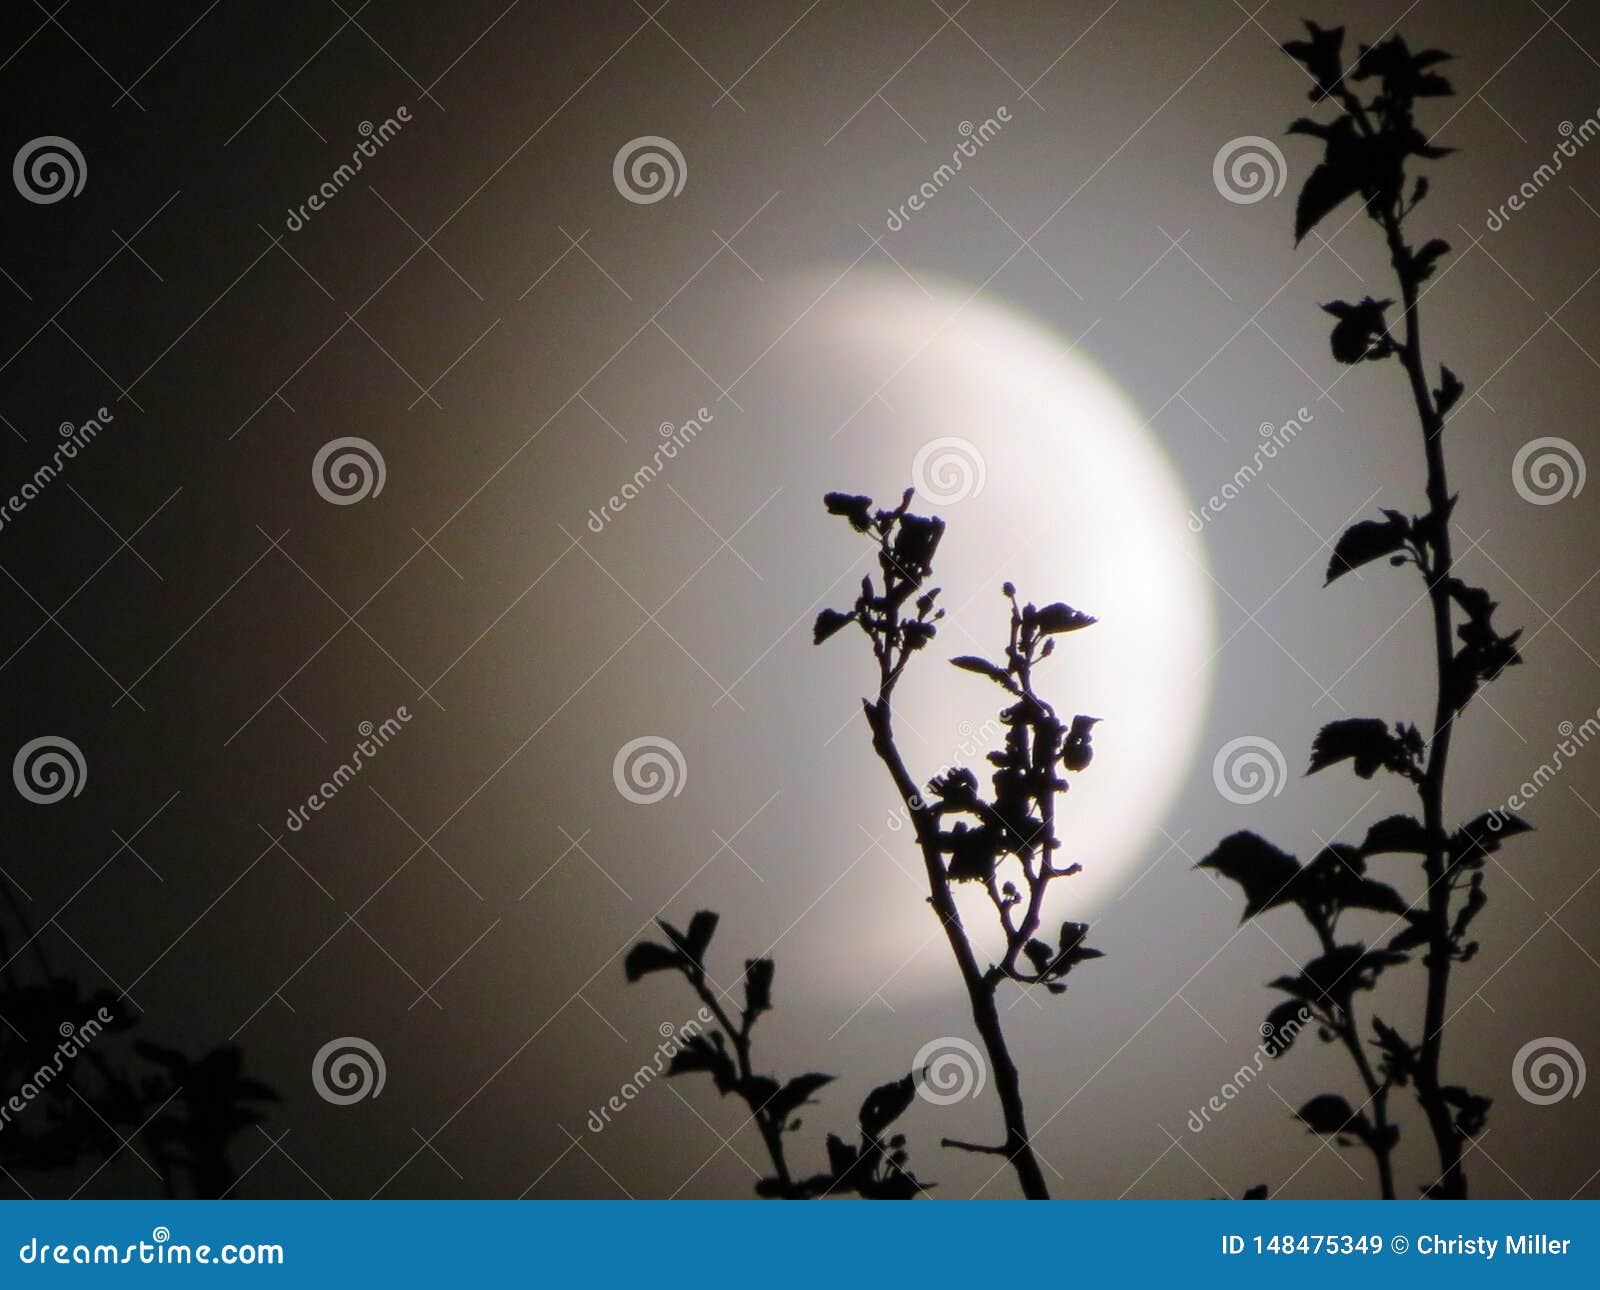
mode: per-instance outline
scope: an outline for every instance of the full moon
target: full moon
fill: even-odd
[[[947,615],[932,646],[908,671],[897,694],[897,725],[912,772],[923,780],[949,765],[970,765],[987,784],[986,752],[1000,743],[1002,693],[983,678],[947,666],[957,654],[1002,658],[1009,611],[999,589],[1006,580],[1035,604],[1063,601],[1099,619],[1093,627],[1060,638],[1054,656],[1035,673],[1036,687],[1062,716],[1096,716],[1093,765],[1074,778],[1058,819],[1059,863],[1081,862],[1082,873],[1054,884],[1046,918],[1090,920],[1170,847],[1161,827],[1192,767],[1209,696],[1214,625],[1203,543],[1187,528],[1188,502],[1158,440],[1125,396],[1072,342],[1022,315],[956,287],[858,267],[838,283],[824,277],[793,283],[794,313],[804,315],[785,344],[789,362],[826,378],[843,417],[794,429],[820,446],[836,489],[869,492],[891,506],[905,484],[917,489],[913,509],[948,522],[934,577]],[[856,724],[829,745],[842,792],[909,874],[918,875],[916,846]],[[900,890],[910,928],[905,950],[936,929],[924,906]],[[949,972],[941,944],[897,978],[902,986],[928,971]],[[853,632],[828,648],[860,648]],[[834,599],[848,605],[853,579]]]

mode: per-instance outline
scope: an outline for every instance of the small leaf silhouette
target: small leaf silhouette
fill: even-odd
[[[1301,870],[1299,862],[1292,856],[1280,850],[1252,831],[1239,831],[1226,838],[1195,867],[1212,870],[1239,884],[1247,900],[1241,922],[1291,899],[1290,889]]]
[[[650,973],[679,967],[682,962],[681,956],[676,951],[652,942],[640,942],[631,948],[624,962],[625,978],[631,983]]]
[[[1355,304],[1336,300],[1322,306],[1338,320],[1331,334],[1330,342],[1333,355],[1339,362],[1349,365],[1370,358],[1382,357],[1391,352],[1388,344],[1384,310],[1393,303],[1390,299],[1376,300],[1370,296]]]
[[[856,620],[855,614],[829,608],[821,611],[814,624],[814,644],[821,644],[848,624]]]
[[[1388,949],[1368,951],[1363,944],[1338,945],[1306,964],[1300,973],[1294,976],[1281,976],[1270,983],[1273,987],[1314,1004],[1323,1005],[1330,999],[1343,1005],[1347,1004],[1357,990],[1371,990],[1383,969],[1407,961],[1404,955]]]
[[[1441,366],[1441,385],[1434,392],[1439,414],[1443,418],[1459,399],[1465,388],[1460,379],[1446,366]]]
[[[950,660],[951,664],[957,668],[985,676],[1003,686],[1012,693],[1018,693],[1015,685],[1006,671],[996,664],[977,656],[961,656]]]
[[[1399,813],[1383,819],[1371,825],[1360,849],[1364,856],[1388,853],[1403,853],[1426,854],[1428,847],[1427,831],[1420,821],[1407,814]]]
[[[1039,631],[1046,634],[1056,634],[1078,630],[1091,625],[1097,621],[1094,617],[1073,608],[1063,603],[1056,602],[1036,611],[1035,623]]]
[[[1393,886],[1363,876],[1357,877],[1345,871],[1347,877],[1336,893],[1341,906],[1345,908],[1358,908],[1400,916],[1405,915],[1410,905]]]
[[[693,1035],[672,1055],[667,1074],[673,1076],[685,1073],[704,1071],[710,1073],[719,1092],[725,1094],[738,1087],[738,1076],[732,1059],[722,1045],[720,1032],[713,1032],[714,1042],[701,1035]]]
[[[1322,220],[1349,197],[1361,191],[1362,182],[1360,171],[1352,165],[1325,161],[1314,168],[1303,187],[1297,200],[1295,223],[1295,240],[1297,244]]]
[[[1353,760],[1355,774],[1364,779],[1369,779],[1380,769],[1403,761],[1400,745],[1384,721],[1374,718],[1349,718],[1327,723],[1314,738],[1308,773],[1315,773],[1347,759]]]
[[[772,1008],[771,992],[775,969],[774,959],[769,958],[747,959],[745,977],[746,1011],[750,1016]]]
[[[1305,21],[1310,39],[1284,42],[1282,47],[1290,56],[1303,64],[1316,83],[1319,89],[1310,96],[1314,101],[1332,92],[1342,78],[1342,48],[1344,28],[1321,29],[1314,21]]]
[[[915,577],[925,576],[931,569],[932,561],[945,529],[945,521],[936,517],[931,518],[907,514],[902,516],[896,532],[892,551],[895,562],[901,571]]]
[[[1432,275],[1437,260],[1451,250],[1450,245],[1442,239],[1435,238],[1427,242],[1413,257],[1413,265],[1419,281],[1424,281]]]
[[[909,1074],[899,1080],[881,1085],[871,1091],[861,1105],[859,1116],[861,1129],[869,1138],[876,1138],[908,1108],[915,1095],[915,1084],[913,1075]]]
[[[1372,561],[1403,550],[1410,535],[1410,525],[1396,512],[1386,512],[1387,517],[1384,521],[1370,520],[1360,521],[1346,529],[1336,543],[1326,574],[1325,585],[1330,584],[1339,577]]]
[[[1485,856],[1499,850],[1504,839],[1532,831],[1532,826],[1517,815],[1501,811],[1482,813],[1462,826],[1450,838],[1451,864],[1472,867],[1481,865]]]
[[[1418,948],[1429,943],[1431,939],[1431,933],[1425,917],[1419,914],[1409,915],[1410,920],[1409,925],[1389,939],[1385,948],[1394,952],[1403,952]]]
[[[1292,1046],[1307,1015],[1305,1004],[1291,998],[1275,1006],[1269,1013],[1262,1027],[1269,1055],[1274,1058],[1282,1057]]]
[[[1326,1093],[1316,1096],[1304,1104],[1296,1114],[1313,1132],[1324,1135],[1352,1134],[1363,1138],[1370,1135],[1371,1129],[1364,1115],[1354,1111],[1345,1098],[1337,1094]]]
[[[840,492],[829,492],[823,497],[828,513],[846,518],[857,531],[865,532],[872,527],[872,499],[864,496],[847,494]]]
[[[692,917],[687,932],[681,932],[664,920],[657,920],[672,942],[681,952],[689,964],[702,971],[704,954],[711,940],[718,922],[718,915],[711,911],[698,911]]]
[[[786,1123],[796,1109],[810,1100],[812,1094],[833,1080],[834,1076],[818,1073],[811,1073],[794,1077],[765,1100],[765,1106],[777,1122]]]

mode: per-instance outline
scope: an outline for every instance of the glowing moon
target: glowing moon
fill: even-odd
[[[882,480],[916,484],[919,510],[942,515],[948,524],[936,576],[948,614],[927,657],[909,671],[896,701],[908,759],[920,778],[954,762],[972,766],[987,783],[986,751],[998,745],[999,691],[982,679],[950,668],[942,661],[959,654],[1002,655],[1007,611],[998,588],[1007,579],[1036,604],[1062,600],[1099,618],[1097,625],[1063,637],[1035,683],[1062,714],[1099,716],[1093,765],[1074,780],[1060,817],[1061,862],[1080,861],[1085,871],[1052,887],[1053,917],[1086,918],[1125,890],[1169,846],[1159,829],[1191,770],[1209,695],[1214,626],[1203,547],[1187,526],[1188,500],[1156,437],[1114,384],[1064,339],[1026,318],[954,288],[858,268],[816,300],[829,278],[795,284],[796,311],[815,301],[792,342],[804,364],[849,393],[850,411],[839,425],[812,426],[836,476],[831,486],[896,498]],[[863,784],[878,770],[868,751],[858,748],[846,758],[863,819],[916,869],[909,830],[886,816],[883,784]],[[919,932],[930,930],[926,909],[910,901]]]

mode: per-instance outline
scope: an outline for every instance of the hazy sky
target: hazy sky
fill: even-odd
[[[48,204],[3,193],[0,493],[12,494],[103,406],[105,428],[0,529],[8,756],[41,735],[71,739],[87,767],[81,793],[49,807],[8,796],[3,871],[57,961],[133,997],[150,1030],[198,1048],[233,1039],[285,1102],[238,1151],[243,1196],[746,1196],[761,1145],[702,1079],[652,1087],[598,1135],[584,1122],[696,1007],[677,981],[624,985],[620,958],[651,918],[720,910],[714,972],[771,949],[778,1007],[758,1031],[760,1065],[838,1074],[794,1146],[808,1168],[869,1087],[904,1072],[925,1042],[972,1029],[856,706],[870,662],[858,637],[811,647],[815,608],[849,601],[863,551],[819,503],[827,487],[895,496],[930,440],[956,434],[981,447],[983,491],[945,506],[950,623],[903,694],[908,756],[932,773],[987,714],[981,686],[942,664],[1002,634],[1001,579],[1076,604],[1138,545],[1175,531],[1302,407],[1306,426],[1171,564],[1151,632],[1198,643],[1205,667],[1150,682],[1193,706],[1193,736],[1134,747],[1109,716],[1099,761],[1073,791],[1121,828],[1128,875],[1084,915],[1105,955],[1062,997],[1003,1001],[1048,1176],[1060,1196],[1207,1196],[1266,1182],[1292,1196],[1372,1194],[1368,1161],[1306,1135],[1290,1108],[1355,1081],[1340,1054],[1305,1042],[1197,1134],[1184,1121],[1255,1053],[1273,978],[1312,948],[1287,914],[1238,928],[1239,898],[1190,868],[1222,835],[1248,826],[1303,855],[1405,805],[1399,786],[1300,772],[1314,730],[1341,714],[1423,721],[1432,697],[1426,613],[1409,572],[1378,568],[1321,589],[1330,538],[1375,507],[1421,509],[1422,455],[1399,369],[1335,365],[1322,300],[1396,293],[1372,228],[1346,208],[1295,249],[1291,213],[1312,149],[1282,129],[1307,109],[1304,75],[1274,44],[1298,33],[1299,6],[1218,2],[550,3],[188,4],[0,14],[7,155],[59,135],[82,154],[83,191]],[[1600,16],[1579,3],[1331,3],[1312,17],[1451,51],[1457,98],[1426,103],[1425,127],[1453,148],[1416,219],[1456,248],[1424,300],[1425,345],[1470,391],[1449,430],[1462,574],[1492,589],[1527,658],[1470,710],[1456,737],[1448,812],[1454,820],[1503,803],[1600,704],[1593,491],[1535,505],[1516,488],[1517,452],[1544,435],[1591,456],[1600,379],[1600,143],[1582,148],[1516,212],[1489,219],[1600,106]],[[1511,1087],[1517,1050],[1550,1035],[1600,1058],[1600,885],[1589,886],[1600,786],[1587,749],[1523,811],[1539,831],[1496,857],[1478,958],[1455,976],[1446,1072],[1496,1099],[1489,1132],[1468,1160],[1475,1195],[1594,1196],[1595,1098],[1532,1106]],[[1004,355],[908,364],[842,333],[875,292],[946,308],[956,338],[978,317],[1006,319],[1105,382],[1171,481],[1042,472]],[[999,1121],[992,1094],[906,1115],[915,1167],[950,1196],[1013,1194],[992,1160],[939,1150],[940,1135],[983,1139]],[[344,1108],[316,1095],[312,1058],[335,1037],[360,1036],[384,1055],[383,1094]],[[613,758],[636,738],[667,738],[681,752],[681,792],[644,806],[618,793]],[[1285,158],[1281,193],[1230,202],[1213,179],[1218,152],[1248,135],[1270,138]],[[1282,750],[1281,792],[1244,806],[1218,792],[1212,759],[1245,736]],[[313,484],[320,449],[348,436],[382,456],[382,491],[341,506]],[[618,191],[617,153],[644,135],[671,141],[682,191],[641,203]],[[327,808],[287,823],[375,724],[410,715]],[[1087,644],[1044,683],[1073,712],[1116,697]],[[1401,1194],[1432,1178],[1423,1122],[1402,1094]],[[669,437],[686,444],[627,507],[590,520]],[[1162,811],[1118,785],[1179,747]],[[88,1193],[142,1196],[152,1179],[124,1155]],[[1416,1028],[1418,972],[1386,983],[1379,1009]],[[918,210],[902,209],[969,135],[984,141]],[[1420,876],[1392,857],[1381,875],[1415,896]],[[1111,514],[1092,523],[1069,500],[1088,489]]]

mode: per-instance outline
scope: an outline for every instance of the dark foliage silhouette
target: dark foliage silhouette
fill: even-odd
[[[21,1186],[20,1176],[73,1170],[86,1161],[108,1162],[127,1146],[159,1175],[166,1195],[208,1199],[226,1196],[237,1179],[228,1150],[237,1133],[262,1121],[262,1107],[279,1099],[271,1087],[244,1074],[242,1053],[235,1046],[218,1047],[195,1061],[174,1049],[141,1040],[119,1045],[116,1036],[130,1036],[140,1024],[121,998],[110,990],[86,993],[78,980],[55,966],[9,890],[1,883],[7,910],[0,914],[0,1103],[15,1097],[0,1128],[0,1166]]]
[[[1033,688],[1033,668],[1054,652],[1058,637],[1091,625],[1095,619],[1064,604],[1019,604],[1011,583],[1002,589],[1010,605],[1009,635],[1000,662],[969,655],[951,660],[956,667],[986,677],[1008,696],[999,719],[1007,730],[1003,746],[990,754],[993,794],[985,798],[971,769],[949,767],[932,778],[925,797],[896,744],[892,705],[895,688],[913,654],[931,642],[944,611],[935,607],[940,591],[928,586],[945,522],[911,513],[909,488],[894,509],[877,509],[869,497],[830,492],[825,499],[827,510],[876,543],[879,581],[864,576],[859,597],[849,611],[825,609],[816,620],[814,635],[819,644],[854,623],[869,638],[878,671],[877,694],[862,701],[873,746],[900,796],[924,860],[930,900],[954,955],[1001,1102],[1006,1140],[991,1147],[944,1139],[944,1145],[1003,1156],[1013,1165],[1026,1198],[1048,1199],[1048,1188],[1029,1139],[1019,1075],[1000,1022],[996,993],[1005,981],[1062,993],[1072,968],[1101,954],[1085,945],[1087,925],[1065,921],[1054,945],[1038,937],[1047,890],[1054,880],[1079,872],[1079,864],[1057,867],[1056,802],[1069,787],[1061,772],[1079,772],[1091,763],[1093,718],[1080,715],[1065,724]],[[983,964],[961,919],[953,891],[955,883],[974,883],[987,895],[1004,936],[999,961]]]
[[[758,1196],[785,1199],[807,1199],[846,1194],[881,1200],[911,1199],[929,1187],[909,1172],[904,1135],[886,1133],[916,1096],[912,1075],[874,1088],[859,1107],[857,1141],[830,1134],[826,1137],[827,1171],[796,1178],[788,1161],[786,1137],[803,1126],[796,1113],[835,1077],[812,1072],[783,1080],[754,1072],[751,1036],[759,1016],[771,1010],[775,963],[767,956],[746,961],[743,982],[744,1004],[735,1019],[708,973],[703,960],[719,919],[713,911],[698,911],[683,932],[659,919],[667,944],[645,941],[633,946],[624,962],[629,982],[659,971],[680,973],[718,1026],[687,1037],[672,1055],[667,1076],[704,1071],[722,1096],[735,1095],[744,1102],[765,1146],[774,1174],[757,1182]]]
[[[1390,1092],[1412,1087],[1437,1148],[1438,1174],[1421,1192],[1428,1197],[1465,1198],[1468,1184],[1461,1160],[1466,1143],[1483,1130],[1491,1099],[1445,1080],[1441,1070],[1450,969],[1477,952],[1469,928],[1486,903],[1483,864],[1505,838],[1529,829],[1521,819],[1494,810],[1450,831],[1444,817],[1446,768],[1456,720],[1479,688],[1519,661],[1516,631],[1502,635],[1491,623],[1495,601],[1453,573],[1451,517],[1457,498],[1449,489],[1444,448],[1447,420],[1465,390],[1459,377],[1442,365],[1434,386],[1423,359],[1419,307],[1424,285],[1451,248],[1437,237],[1415,246],[1408,224],[1429,191],[1427,177],[1410,178],[1407,167],[1452,151],[1432,144],[1414,122],[1417,100],[1451,95],[1451,84],[1435,69],[1450,57],[1436,48],[1413,53],[1398,34],[1361,50],[1348,70],[1343,58],[1343,31],[1307,23],[1308,37],[1283,46],[1312,79],[1311,102],[1336,110],[1330,122],[1301,118],[1289,130],[1321,141],[1325,153],[1300,192],[1294,221],[1297,242],[1352,196],[1384,239],[1399,288],[1401,323],[1397,337],[1389,319],[1390,299],[1330,302],[1332,354],[1342,364],[1396,361],[1406,377],[1418,419],[1427,472],[1425,511],[1415,516],[1394,509],[1352,525],[1335,543],[1326,583],[1379,560],[1418,570],[1430,606],[1436,685],[1430,735],[1411,722],[1359,717],[1331,722],[1314,738],[1308,774],[1346,763],[1364,780],[1381,773],[1405,779],[1417,794],[1421,815],[1395,814],[1372,824],[1359,844],[1332,843],[1303,864],[1250,831],[1229,836],[1200,864],[1241,885],[1249,919],[1283,904],[1296,906],[1316,934],[1321,952],[1298,972],[1270,983],[1290,997],[1267,1017],[1274,1031],[1304,1006],[1313,1010],[1323,1039],[1344,1046],[1367,1094],[1359,1108],[1335,1092],[1307,1101],[1297,1115],[1311,1131],[1372,1152],[1384,1198],[1395,1197],[1392,1157],[1400,1132],[1390,1118]],[[1364,1040],[1357,997],[1420,952],[1425,978],[1421,1034],[1409,1038],[1374,1014]],[[1366,873],[1370,858],[1395,855],[1420,856],[1426,891],[1415,903]],[[1341,933],[1340,916],[1352,908],[1391,916],[1388,939],[1372,948]]]

